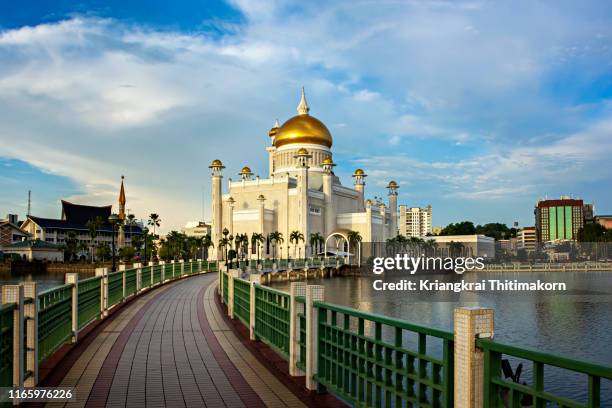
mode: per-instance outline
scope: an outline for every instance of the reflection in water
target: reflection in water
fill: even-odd
[[[495,309],[495,339],[505,343],[534,348],[538,350],[612,366],[612,273],[601,272],[551,273],[504,272],[488,273],[473,272],[465,275],[449,274],[433,274],[408,276],[395,273],[377,276],[351,277],[331,279],[309,279],[308,284],[320,284],[326,287],[326,301],[352,307],[360,310],[399,318],[420,324],[452,331],[452,315],[454,307],[467,306],[491,307]],[[534,282],[538,280],[549,282],[566,282],[567,292],[480,292],[374,291],[371,284],[377,279],[382,279],[386,282],[397,282],[403,279],[417,281],[425,279],[453,282],[466,281],[473,282],[485,279],[518,280],[522,282]],[[545,390],[564,396],[576,398],[586,401],[586,379],[563,370],[551,369],[545,371]],[[612,381],[602,380],[602,406],[612,406]],[[529,383],[531,379],[531,365],[523,361],[523,379]],[[290,283],[282,282],[272,284],[276,288],[288,291]],[[514,361],[513,366],[519,363]]]

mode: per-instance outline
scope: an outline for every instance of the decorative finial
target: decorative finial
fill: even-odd
[[[305,95],[304,87],[302,87],[301,94],[301,99],[299,104],[297,108],[298,114],[303,115],[308,113],[310,109],[308,105],[306,100]]]
[[[275,120],[274,128],[278,128],[280,127],[280,123],[278,119]]]

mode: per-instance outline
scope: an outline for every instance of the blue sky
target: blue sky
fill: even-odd
[[[24,214],[28,189],[33,190],[33,214],[59,217],[59,199],[98,204],[115,203],[120,176],[125,173],[129,208],[140,217],[159,212],[166,230],[179,227],[187,221],[210,217],[208,163],[218,157],[226,163],[226,177],[234,177],[244,164],[265,175],[267,132],[277,117],[283,121],[294,115],[301,85],[305,86],[312,114],[327,123],[334,137],[334,154],[338,173],[347,185],[355,168],[363,167],[369,175],[365,193],[370,196],[385,194],[383,186],[393,178],[400,184],[400,202],[413,206],[433,205],[435,226],[463,220],[532,224],[534,202],[540,197],[571,194],[595,203],[597,213],[612,213],[612,7],[609,2],[370,1],[330,2],[239,1],[182,1],[87,2],[61,1],[3,2],[0,27],[0,211]]]

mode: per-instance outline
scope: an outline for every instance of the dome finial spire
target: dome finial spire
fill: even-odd
[[[306,101],[304,88],[302,85],[301,93],[301,97],[300,102],[297,108],[298,114],[303,115],[308,113],[310,109]]]

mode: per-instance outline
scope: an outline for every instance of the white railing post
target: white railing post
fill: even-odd
[[[184,276],[184,271],[185,273],[184,268],[185,270],[184,265],[184,260],[182,259],[180,260],[179,261],[180,268],[180,272],[179,276]]]
[[[494,338],[494,310],[487,308],[475,308],[463,307],[454,309],[454,407],[479,408],[484,406],[483,386],[484,378],[484,352],[476,347],[476,338]]]
[[[101,276],[100,283],[100,306],[101,318],[104,318],[108,316],[108,268],[96,268],[95,272],[95,276]]]
[[[172,279],[176,278],[175,277],[175,262],[176,261],[172,260],[170,262],[170,267],[172,271]]]
[[[65,284],[72,284],[72,310],[72,334],[73,332],[72,340],[73,344],[77,342],[79,329],[78,324],[78,294],[79,278],[78,273],[65,273]]]
[[[135,294],[137,294],[141,291],[142,287],[142,274],[141,276],[142,270],[142,263],[136,263],[132,266],[137,269],[136,270],[136,287]]]
[[[234,278],[240,277],[239,276],[240,271],[236,269],[231,269],[228,273],[228,316],[232,319],[234,319]]]
[[[25,362],[25,371],[33,373],[24,381],[24,387],[35,387],[38,383],[38,297],[38,287],[36,282],[27,282],[23,284],[24,290],[24,297],[32,299],[26,304],[24,304],[24,311],[26,338],[25,349],[26,353]]]
[[[292,376],[299,376],[304,375],[303,371],[297,367],[297,363],[299,360],[300,346],[299,348],[300,330],[300,323],[298,314],[304,314],[304,303],[298,302],[297,299],[298,296],[304,297],[306,294],[306,284],[303,282],[292,282],[290,288],[290,319],[289,352],[289,374]]]
[[[249,279],[251,284],[250,287],[250,316],[249,320],[250,324],[249,331],[249,337],[251,341],[256,340],[255,335],[256,308],[256,289],[255,285],[261,284],[261,274],[250,274]]]
[[[154,273],[153,271],[155,263],[152,261],[150,261],[148,265],[149,266],[151,267],[150,272],[150,283],[149,288],[153,287],[154,281]]]
[[[160,283],[164,283],[165,281],[165,270],[166,262],[164,261],[159,261],[160,266],[161,264],[160,279]]]
[[[126,297],[126,266],[125,264],[121,264],[120,266],[119,264],[119,271],[123,272],[122,273],[122,301],[124,301]]]
[[[203,273],[202,266],[202,259],[197,259],[198,264],[197,271],[198,269],[198,273]]]
[[[13,312],[13,363],[12,383],[13,387],[23,387],[24,381],[24,323],[24,288],[20,285],[4,285],[2,288],[2,304],[15,303],[16,307]]]
[[[305,306],[306,322],[306,356],[305,360],[306,370],[306,389],[313,391],[317,389],[317,383],[314,377],[317,372],[318,341],[317,337],[318,333],[318,321],[317,310],[313,303],[316,301],[324,301],[324,286],[320,285],[307,285],[306,290],[306,302]]]

